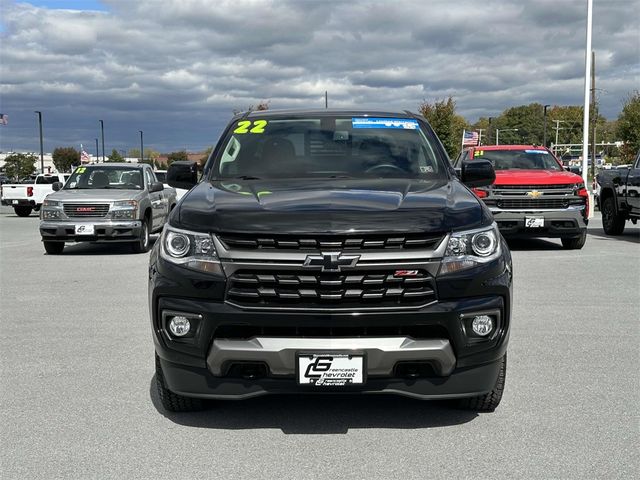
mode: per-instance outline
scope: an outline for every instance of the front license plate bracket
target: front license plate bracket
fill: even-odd
[[[296,380],[299,385],[306,385],[320,388],[333,387],[345,387],[364,384],[366,380],[366,363],[365,354],[361,352],[356,353],[346,352],[327,352],[317,353],[297,352],[296,357]]]

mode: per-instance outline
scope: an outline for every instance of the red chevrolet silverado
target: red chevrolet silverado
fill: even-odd
[[[481,159],[490,161],[496,171],[496,181],[488,187],[473,189],[477,196],[482,199],[492,212],[503,237],[549,237],[560,238],[565,249],[581,249],[585,244],[588,219],[588,193],[580,176],[565,170],[551,151],[544,147],[529,145],[494,145],[472,147],[464,150],[455,162],[453,167],[460,168],[463,162]]]

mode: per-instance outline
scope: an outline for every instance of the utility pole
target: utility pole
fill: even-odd
[[[487,138],[487,144],[490,144],[491,142],[491,129],[493,118],[494,117],[489,117],[488,119]]]
[[[544,105],[544,118],[543,137],[543,145],[546,149],[547,145],[547,108],[551,105]]]
[[[479,135],[478,145],[482,145],[482,132],[486,130],[487,129],[482,129],[480,128],[478,129]]]
[[[585,55],[585,64],[583,118],[582,167],[582,175],[585,188],[588,183],[587,179],[588,159],[590,115],[589,103],[590,85],[591,63],[592,41],[593,0],[587,0],[586,42]]]
[[[139,131],[140,135],[140,163],[142,163],[144,158],[143,151],[143,131]]]
[[[99,120],[99,122],[101,126],[101,130],[102,148],[102,158],[103,164],[105,161],[105,152],[104,133],[104,124],[103,120]]]
[[[595,179],[596,143],[597,110],[597,107],[595,91],[595,51],[592,51],[591,78],[591,94],[592,122],[592,138],[591,161],[591,171],[592,179]]]
[[[44,158],[43,139],[42,118],[42,112],[40,111],[35,111],[38,115],[39,128],[40,148],[41,171],[42,174],[44,174]]]

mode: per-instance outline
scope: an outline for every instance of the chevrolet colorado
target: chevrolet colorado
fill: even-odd
[[[191,189],[174,209],[159,241],[152,248],[149,266],[149,304],[156,355],[156,383],[163,406],[172,412],[202,409],[205,399],[243,399],[260,395],[299,392],[394,393],[422,399],[454,399],[461,407],[492,412],[499,404],[504,388],[512,299],[512,258],[488,208],[468,188],[491,184],[496,176],[489,161],[464,162],[458,179],[439,140],[424,118],[408,112],[310,110],[306,111],[260,111],[234,117],[222,135],[197,182],[197,170],[189,163],[175,162],[168,170],[168,183],[173,187]]]

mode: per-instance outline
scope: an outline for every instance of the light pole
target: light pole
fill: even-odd
[[[96,156],[96,163],[98,163],[99,155],[99,149],[98,138],[95,138]]]
[[[105,152],[104,133],[104,124],[103,120],[99,120],[99,122],[101,127],[101,131],[102,149],[102,158],[103,164],[105,161]]]
[[[39,129],[40,147],[41,172],[43,175],[44,173],[44,162],[43,141],[42,119],[42,112],[40,111],[35,111],[34,113],[38,114]]]
[[[496,129],[496,145],[499,145],[499,135],[500,129]],[[515,128],[511,129],[502,129],[503,132],[510,131],[518,131],[518,128]]]
[[[142,163],[144,158],[143,151],[143,131],[139,130],[140,136],[140,163]]]
[[[544,105],[544,118],[543,137],[543,145],[546,149],[547,145],[547,108],[551,106],[549,105]]]

